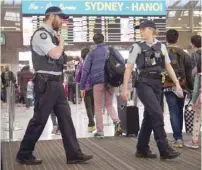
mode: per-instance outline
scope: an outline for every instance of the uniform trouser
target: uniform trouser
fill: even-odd
[[[137,86],[137,93],[139,98],[143,104],[145,109],[144,112],[144,117],[142,123],[142,124],[137,145],[137,150],[141,152],[147,152],[149,149],[149,145],[150,137],[152,130],[153,130],[156,143],[160,152],[164,152],[167,148],[168,143],[167,145],[166,134],[164,128],[163,112],[160,104],[161,100],[161,87],[159,86],[152,86],[145,83],[138,83]]]
[[[88,91],[86,91],[86,94],[84,98],[85,105],[87,114],[89,121],[88,127],[90,127],[95,126],[94,117],[94,100],[93,93],[93,89],[92,89]]]
[[[21,143],[19,151],[17,157],[24,159],[29,158],[34,150],[36,142],[37,142],[43,131],[49,116],[52,110],[53,110],[58,119],[59,127],[62,135],[64,148],[66,153],[68,152],[68,159],[76,159],[77,154],[81,152],[76,136],[75,130],[71,116],[70,106],[67,102],[63,86],[61,82],[52,81],[48,81],[47,83],[42,82],[37,76],[34,81],[34,90],[35,96],[34,113],[33,117],[29,123],[23,139]]]

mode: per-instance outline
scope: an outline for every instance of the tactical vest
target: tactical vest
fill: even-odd
[[[165,68],[165,57],[162,52],[161,49],[161,44],[162,43],[158,42],[152,46],[151,47],[144,42],[136,42],[139,46],[141,48],[141,52],[137,57],[136,64],[139,71],[139,76],[141,77],[150,78],[161,79],[161,74],[164,70]]]
[[[40,55],[36,53],[33,49],[32,45],[32,41],[34,36],[37,31],[44,31],[51,36],[52,41],[57,47],[59,44],[59,43],[57,39],[58,38],[54,36],[44,28],[42,27],[36,30],[31,38],[30,44],[32,55],[32,57],[33,67],[35,71],[44,70],[42,71],[47,71],[62,72],[63,70],[64,65],[66,61],[67,60],[65,55],[64,52],[58,60],[54,60],[50,57],[47,55]]]

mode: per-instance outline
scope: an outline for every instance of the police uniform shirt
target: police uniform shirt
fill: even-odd
[[[56,46],[57,45],[53,44],[51,36],[45,31],[41,30],[39,31],[37,31],[34,36],[32,42],[32,47],[35,52],[39,55],[47,55],[51,49],[55,48]],[[44,28],[53,35],[55,36],[56,34],[54,30],[49,26],[45,24],[43,24],[42,27]]]
[[[35,52],[39,55],[44,56],[44,55],[48,55],[48,54],[52,48],[58,47],[54,44],[53,44],[51,36],[45,31],[41,30],[38,31],[37,31],[33,37],[32,41],[31,44],[32,42],[32,47],[34,51]],[[44,28],[50,33],[54,36],[56,36],[56,32],[49,26],[47,24],[43,24],[42,27]],[[49,71],[40,70],[36,72],[41,73],[56,75],[61,75],[62,73],[63,72],[59,72]]]
[[[134,64],[132,65],[136,64],[136,60],[138,55],[141,53],[141,49],[138,44],[134,43],[136,44],[133,44],[131,50],[130,50],[128,59],[127,63],[130,64]],[[165,64],[169,64],[171,62],[169,57],[168,52],[165,45],[163,44],[161,44],[161,49],[162,53],[165,57]],[[153,43],[150,43],[146,42],[149,47],[150,45],[150,47],[160,41],[156,40],[158,39],[154,39]],[[144,42],[146,41],[142,41],[140,42]]]

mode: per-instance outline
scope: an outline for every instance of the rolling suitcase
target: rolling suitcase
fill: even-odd
[[[123,101],[122,96],[118,94],[117,99],[118,113],[120,121],[121,121],[121,126],[122,132],[126,134],[127,138],[129,136],[137,136],[140,128],[139,125],[139,111],[137,106],[127,106],[127,102]]]

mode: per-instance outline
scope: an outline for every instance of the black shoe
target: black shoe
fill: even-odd
[[[70,160],[71,159],[67,160],[67,164],[73,164],[82,163],[87,161],[93,158],[93,156],[91,155],[79,154],[76,159]]]
[[[168,145],[168,149],[164,152],[160,153],[160,157],[162,160],[169,159],[174,159],[181,155],[182,154],[178,152],[173,149],[169,146]]]
[[[148,158],[153,159],[157,158],[157,155],[153,153],[150,151],[149,151],[146,153],[138,151],[137,151],[135,155],[136,157],[141,158]]]
[[[22,164],[31,165],[37,165],[42,163],[42,160],[41,159],[37,159],[36,157],[32,155],[29,159],[26,159],[17,157],[16,160],[18,162]]]

